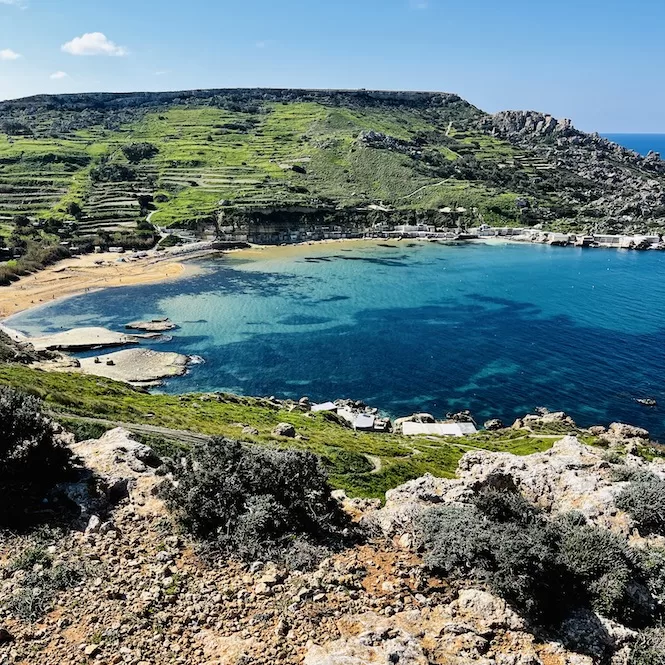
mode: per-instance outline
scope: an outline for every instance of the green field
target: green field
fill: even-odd
[[[85,418],[92,416],[105,420],[238,438],[263,445],[300,448],[321,455],[328,467],[333,484],[357,496],[383,497],[386,490],[428,472],[438,476],[452,477],[461,456],[469,450],[480,449],[526,454],[548,449],[558,438],[545,431],[534,435],[526,431],[506,430],[498,433],[482,432],[469,437],[432,439],[385,434],[358,433],[341,425],[326,415],[280,410],[265,400],[227,395],[152,395],[106,379],[62,373],[49,373],[20,366],[0,365],[0,385],[9,385],[42,398],[57,417],[66,414],[66,423],[76,425],[76,415]],[[295,440],[272,436],[272,431],[279,422],[293,423],[302,438]],[[260,431],[256,436],[241,435],[246,424]]]

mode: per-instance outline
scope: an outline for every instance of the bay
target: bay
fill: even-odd
[[[128,321],[168,315],[179,327],[171,341],[150,343],[154,349],[198,355],[206,361],[162,388],[169,393],[221,390],[242,394],[325,400],[343,397],[362,399],[394,417],[425,410],[441,418],[448,411],[470,408],[478,420],[499,416],[508,422],[538,406],[567,411],[583,426],[619,420],[649,428],[655,436],[665,441],[665,253],[639,252],[494,243],[450,245],[398,242],[354,242],[251,250],[201,262],[204,273],[173,282],[106,290],[71,298],[12,317],[8,324],[32,334],[95,324],[121,330]],[[635,402],[635,397],[655,397],[662,406],[650,409]]]

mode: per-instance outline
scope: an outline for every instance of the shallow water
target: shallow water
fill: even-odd
[[[665,439],[665,254],[508,244],[469,244],[401,243],[340,243],[239,253],[203,262],[207,272],[175,282],[115,289],[79,296],[13,317],[8,324],[32,334],[84,325],[100,325],[121,330],[127,321],[166,315],[180,326],[172,341],[152,344],[155,348],[202,356],[206,361],[164,388],[170,392],[223,390],[252,395],[266,395],[323,400],[347,397],[364,400],[395,416],[422,409],[439,417],[454,409],[470,408],[478,419],[500,417],[507,421],[538,406],[567,410],[583,425],[620,420],[648,427],[659,439]],[[633,401],[640,396],[656,397],[663,407],[647,408]]]

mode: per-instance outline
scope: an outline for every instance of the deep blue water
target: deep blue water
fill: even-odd
[[[665,134],[603,134],[604,137],[629,149],[631,149],[645,156],[652,150],[659,153],[665,158]]]
[[[164,388],[170,392],[220,389],[250,395],[270,395],[321,400],[349,397],[364,400],[396,417],[423,409],[439,417],[453,409],[470,408],[478,418],[500,417],[507,421],[539,406],[568,411],[583,425],[621,420],[646,427],[665,441],[665,253],[532,246],[470,244],[457,246],[400,242],[388,247],[359,243],[277,248],[262,252],[242,253],[204,262],[207,272],[170,283],[114,289],[79,296],[13,317],[9,324],[30,333],[84,325],[100,325],[122,330],[126,321],[165,315],[181,326],[171,342],[153,343],[155,348],[199,355],[206,361]],[[656,397],[661,407],[643,407],[633,400],[640,396]]]

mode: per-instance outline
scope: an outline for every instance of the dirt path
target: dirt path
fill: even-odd
[[[407,199],[412,197],[423,190],[428,188],[441,186],[450,180],[450,177],[437,183],[428,184],[423,186],[419,188],[413,192],[400,198],[399,200]]]
[[[156,426],[116,421],[100,418],[86,417],[64,412],[56,412],[52,415],[57,419],[58,416],[74,419],[93,424],[98,424],[112,428],[121,427],[127,430],[141,434],[150,434],[159,436],[169,439],[191,444],[198,443],[209,443],[212,437],[191,431],[177,430]]]
[[[375,467],[370,473],[374,475],[380,473],[383,468],[383,463],[382,459],[378,456],[367,454],[362,455]]]

